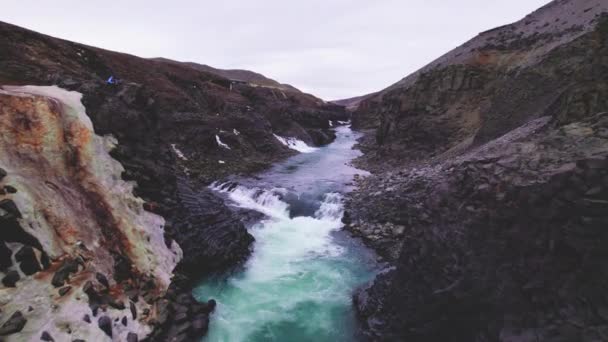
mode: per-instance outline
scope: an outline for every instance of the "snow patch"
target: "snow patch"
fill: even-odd
[[[234,129],[233,128],[233,133],[238,136],[239,134],[240,136],[240,132],[238,130]]]
[[[177,148],[176,144],[171,144],[171,146],[173,150],[179,158],[185,161],[189,160],[188,159],[183,153],[182,151]]]
[[[275,134],[273,134],[277,140],[278,140],[284,145],[292,149],[302,153],[310,153],[316,151],[318,148],[308,146],[306,143],[296,138],[290,137],[282,137]]]
[[[216,141],[218,145],[219,146],[223,148],[231,150],[229,149],[231,149],[227,144],[223,143],[218,135],[214,136],[216,137]]]

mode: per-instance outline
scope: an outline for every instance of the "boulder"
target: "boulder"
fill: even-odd
[[[17,282],[20,280],[20,276],[18,272],[14,270],[8,271],[2,280],[2,284],[7,287],[15,287]]]
[[[108,336],[112,339],[113,334],[112,321],[108,316],[103,316],[99,318],[98,323],[99,328]]]
[[[23,329],[27,322],[27,320],[20,311],[16,311],[0,328],[0,336],[4,336],[9,335],[20,332]]]

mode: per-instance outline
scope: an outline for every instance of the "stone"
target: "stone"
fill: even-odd
[[[138,335],[136,333],[130,332],[127,335],[127,342],[138,342]]]
[[[54,340],[50,334],[46,331],[43,331],[40,338],[42,341],[53,342],[54,342]]]
[[[180,323],[186,321],[188,318],[188,314],[185,312],[179,312],[181,313],[177,313],[173,318],[174,321],[178,323]]]
[[[156,305],[157,307],[157,319],[160,325],[164,325],[168,320],[171,313],[170,310],[169,301],[165,299],[161,299],[163,300],[158,301]]]
[[[14,270],[8,271],[2,280],[2,284],[7,287],[15,287],[17,282],[20,280],[20,276],[18,272]]]
[[[110,287],[108,280],[104,274],[97,272],[96,274],[96,278],[98,282],[107,288],[111,288]]]
[[[69,292],[71,291],[72,287],[70,286],[67,286],[60,288],[58,292],[60,296],[64,296],[65,295]]]
[[[601,186],[597,186],[592,188],[585,193],[585,196],[594,196],[598,195],[602,192],[602,188]]]
[[[29,246],[23,246],[15,255],[16,261],[20,263],[19,266],[23,273],[27,275],[31,275],[41,270],[39,262],[34,251],[33,247]]]
[[[2,168],[0,168],[0,182],[5,177],[7,176],[7,172]]]
[[[108,336],[112,339],[113,334],[112,329],[112,320],[107,316],[103,316],[99,318],[98,323],[99,328]]]
[[[4,336],[9,335],[20,332],[24,327],[26,325],[27,321],[20,311],[16,311],[0,328],[0,336]]]
[[[204,315],[197,315],[192,321],[192,328],[194,333],[198,335],[202,334],[207,331],[208,327],[209,320],[208,316]]]
[[[112,307],[119,310],[124,310],[126,306],[125,306],[124,302],[120,301],[115,299],[110,296],[106,296],[105,298],[108,304]]]
[[[177,301],[178,303],[183,305],[187,305],[191,304],[194,300],[191,295],[192,294],[187,293],[183,293],[177,296]]]
[[[211,299],[207,302],[209,313],[214,311],[215,308],[217,304],[215,300],[213,299]]]
[[[69,278],[72,273],[78,273],[78,263],[74,260],[69,258],[64,260],[60,267],[58,268],[53,277],[51,283],[56,287],[62,287]]]
[[[121,324],[122,322],[123,326],[127,326],[128,321],[126,316],[123,316],[122,320],[121,318]]]
[[[0,200],[0,209],[4,210],[4,211],[8,214],[4,216],[4,218],[8,218],[7,216],[15,218],[21,218],[22,216],[19,210],[16,205],[12,200],[8,199],[2,199],[4,200]]]
[[[3,190],[7,193],[9,194],[13,194],[17,193],[17,189],[12,186],[8,185],[6,185]]]
[[[91,323],[91,319],[89,314],[85,314],[83,318],[83,322],[84,321],[88,323]]]
[[[137,310],[135,304],[133,302],[129,302],[130,310],[132,315],[132,319],[135,320],[137,319]]]

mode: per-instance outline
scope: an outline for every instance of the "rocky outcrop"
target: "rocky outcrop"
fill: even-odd
[[[3,334],[9,340],[35,339],[42,335],[49,335],[58,340],[84,339],[105,341],[104,335],[123,340],[129,332],[144,337],[153,329],[150,321],[155,315],[150,306],[164,294],[170,283],[173,270],[183,255],[176,242],[166,244],[163,233],[164,219],[143,209],[144,201],[133,196],[133,184],[121,180],[122,166],[108,154],[116,142],[113,138],[97,136],[80,100],[80,94],[53,87],[4,87],[0,92],[0,164],[6,175],[2,179],[2,186],[16,189],[2,195],[0,217],[3,232],[0,243],[7,252],[2,259],[3,282],[6,288],[0,289],[0,304],[2,308]],[[139,313],[147,310],[151,313],[140,320],[127,319],[127,324],[118,325],[111,322],[128,314],[125,303],[129,303]],[[90,315],[99,325],[80,320],[85,315]],[[129,291],[146,293],[145,297],[129,297]]]
[[[374,247],[390,266],[355,296],[355,305],[370,340],[445,341],[596,341],[607,340],[608,320],[603,314],[608,308],[603,289],[608,275],[604,272],[606,235],[604,229],[608,223],[608,122],[606,96],[608,18],[601,13],[608,10],[604,1],[554,1],[519,22],[484,33],[397,84],[362,102],[352,120],[361,129],[376,129],[360,142],[366,154],[357,164],[376,173],[358,181],[359,188],[348,197],[346,228]]]
[[[402,229],[382,235],[387,241],[400,241],[387,253],[395,268],[379,276],[371,286],[356,296],[358,308],[371,336],[382,339],[454,341],[491,340],[511,341],[554,340],[603,340],[608,322],[602,313],[608,308],[602,289],[608,276],[600,265],[607,262],[603,247],[608,237],[602,229],[608,224],[608,115],[602,112],[583,121],[555,128],[547,127],[549,118],[541,118],[451,162],[392,173],[360,181],[361,188],[348,204],[352,211],[350,229],[362,231],[377,225],[402,225]],[[373,247],[384,248],[372,234],[366,235]]]
[[[450,52],[394,85],[362,101],[353,116],[353,125],[358,129],[376,128],[376,134],[364,140],[361,147],[366,154],[360,164],[380,172],[385,165],[389,167],[402,166],[434,157],[443,158],[455,155],[496,138],[532,119],[547,115],[558,117],[563,123],[572,122],[603,110],[608,106],[604,99],[608,88],[605,56],[607,51],[606,31],[608,6],[603,1],[595,0],[574,1],[560,0],[549,4],[516,23],[484,32],[462,46]]]

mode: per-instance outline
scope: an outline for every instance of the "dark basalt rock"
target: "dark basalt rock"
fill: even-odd
[[[127,335],[127,342],[138,342],[138,335],[136,333],[130,332]]]
[[[222,200],[206,189],[195,191],[185,178],[179,177],[178,182],[180,201],[190,214],[187,220],[179,221],[176,225],[177,232],[176,240],[181,247],[190,253],[185,253],[179,268],[183,272],[196,275],[223,269],[237,264],[245,260],[250,253],[250,246],[254,239],[246,230],[238,215],[225,207]]]
[[[56,39],[0,22],[0,50],[5,58],[0,59],[0,80],[5,84],[57,85],[83,94],[82,101],[97,133],[101,135],[111,134],[118,139],[118,145],[111,153],[125,168],[122,178],[138,183],[134,192],[146,202],[146,209],[162,215],[166,219],[165,242],[168,246],[174,241],[181,245],[185,258],[175,272],[197,279],[213,271],[223,271],[247,260],[253,240],[238,216],[205,187],[212,181],[234,174],[248,174],[259,171],[277,161],[295,154],[273,137],[273,133],[296,137],[311,144],[328,142],[334,138],[328,127],[328,120],[348,120],[348,115],[342,107],[331,105],[291,88],[280,91],[274,88],[249,86],[245,84],[232,87],[228,79],[211,71],[201,70],[195,66],[171,61],[144,59]],[[39,242],[25,234],[15,221],[19,214],[12,202],[4,200],[0,202],[0,225],[9,227],[0,239],[0,268],[10,267],[2,247],[4,241],[18,241],[44,252]],[[114,280],[119,283],[132,277],[131,263],[119,250],[110,250],[114,260]],[[62,287],[78,269],[76,265],[64,262],[52,278],[54,287]],[[94,285],[85,286],[94,316],[104,303]],[[141,297],[151,303],[158,300],[158,291],[140,290]],[[232,147],[230,151],[217,147],[216,135]],[[111,74],[123,81],[116,85],[108,85],[104,82]],[[171,144],[185,154],[187,161],[179,157]],[[40,57],[33,60],[24,56],[25,51]],[[49,263],[42,258],[41,262],[46,268]],[[178,293],[190,292],[187,286]],[[83,63],[73,63],[76,57]]]
[[[0,241],[0,270],[4,271],[12,265],[12,259],[11,261],[12,252],[6,245],[4,242]]]
[[[26,325],[27,321],[20,311],[16,311],[0,328],[0,336],[4,336],[9,335],[20,332],[24,327]]]
[[[22,218],[21,214],[19,210],[13,201],[9,199],[2,199],[4,200],[0,200],[0,209],[4,210],[4,211],[8,214],[4,216],[5,219],[11,217],[18,218]],[[11,216],[6,216],[9,215]]]
[[[8,176],[7,175],[6,169],[5,171],[3,168],[0,168],[0,181],[4,179],[4,177]]]
[[[76,260],[68,258],[63,261],[61,265],[57,270],[54,275],[51,282],[55,287],[62,287],[69,278],[72,273],[78,273],[78,263]]]
[[[67,286],[60,288],[58,292],[60,296],[64,296],[65,295],[69,292],[71,291],[72,287],[70,286]]]
[[[33,248],[29,246],[23,246],[15,255],[15,261],[19,262],[19,266],[23,273],[27,275],[31,275],[41,270],[40,265],[37,258]]]
[[[400,241],[399,251],[391,261],[394,267],[378,276],[370,286],[358,292],[354,299],[358,313],[370,338],[381,340],[452,341],[517,340],[519,336],[531,336],[544,341],[552,341],[567,333],[569,340],[602,340],[600,332],[608,328],[608,322],[599,313],[608,310],[607,304],[602,300],[607,272],[601,265],[608,261],[604,248],[608,238],[604,228],[608,226],[608,194],[602,183],[608,172],[608,139],[601,134],[608,129],[608,114],[601,113],[568,125],[540,129],[534,126],[523,126],[510,133],[517,140],[510,140],[508,136],[463,156],[432,165],[374,176],[359,182],[359,187],[346,203],[353,215],[349,229],[354,229],[368,239],[372,247],[383,248],[372,239],[376,231],[356,227],[402,225],[404,230],[398,235],[393,228],[382,231],[388,240]],[[566,332],[561,328],[573,321],[578,322],[575,331]],[[589,150],[594,150],[593,156],[584,157]],[[597,319],[586,312],[598,312]]]
[[[132,319],[135,320],[137,319],[137,310],[135,304],[133,302],[129,302],[130,310],[130,311],[132,315]]]
[[[83,322],[84,321],[88,323],[91,323],[91,320],[89,315],[87,314],[85,314],[83,318]]]
[[[54,340],[50,334],[46,331],[43,331],[40,338],[42,341],[53,342],[54,342]]]
[[[108,336],[112,339],[113,334],[112,330],[112,320],[107,316],[103,316],[99,318],[98,323],[99,328]]]
[[[121,318],[121,323],[123,326],[127,326],[128,322],[127,317],[125,316],[123,316],[122,320]]]
[[[13,194],[17,193],[17,189],[12,186],[8,185],[7,185],[5,186],[4,187],[4,191],[8,194]]]
[[[105,275],[101,274],[102,273],[97,272],[96,275],[95,275],[98,282],[107,288],[111,287],[110,286],[108,281]]]
[[[15,287],[17,282],[21,279],[18,272],[14,270],[8,271],[2,280],[2,284],[7,287]]]

